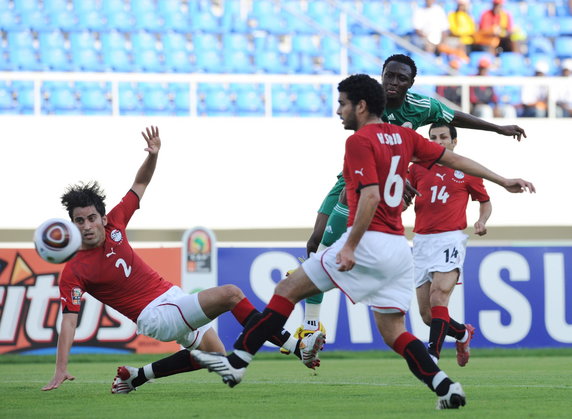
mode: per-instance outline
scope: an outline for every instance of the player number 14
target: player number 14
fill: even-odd
[[[440,190],[439,191],[439,187],[435,185],[431,187],[432,194],[431,203],[433,203],[437,201],[435,200],[440,200],[444,204],[445,204],[449,196],[449,195],[446,191],[446,186],[442,186]]]

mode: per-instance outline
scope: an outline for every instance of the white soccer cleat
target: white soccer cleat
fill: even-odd
[[[240,383],[245,373],[246,368],[235,369],[229,362],[228,359],[224,354],[213,352],[206,352],[198,350],[190,350],[191,355],[203,368],[207,368],[209,372],[214,372],[222,377],[223,383],[228,384],[231,388]]]
[[[114,379],[112,384],[111,393],[116,394],[128,393],[137,389],[132,385],[132,380],[138,376],[138,368],[127,366],[122,366],[117,368],[117,374]]]
[[[309,368],[314,369],[320,366],[320,360],[318,356],[318,352],[323,349],[325,341],[325,334],[318,330],[313,333],[308,335],[301,339],[299,348],[302,362]]]
[[[437,410],[448,409],[457,409],[462,406],[465,406],[466,402],[465,394],[462,388],[460,383],[456,382],[450,385],[448,393],[446,395],[438,397],[437,406],[436,405]]]

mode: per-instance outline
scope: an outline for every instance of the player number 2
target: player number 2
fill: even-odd
[[[446,186],[442,186],[440,190],[439,189],[437,185],[431,187],[432,194],[431,203],[434,203],[437,199],[441,201],[444,205],[445,204],[449,196],[449,195],[446,191]]]
[[[122,267],[124,271],[126,277],[127,279],[130,275],[131,271],[131,267],[127,265],[127,264],[124,259],[120,258],[116,260],[115,267],[117,268]]]
[[[384,199],[388,206],[392,207],[396,207],[401,204],[402,201],[404,184],[402,177],[396,173],[399,161],[401,156],[393,156],[391,162],[390,168],[385,185],[384,190]]]

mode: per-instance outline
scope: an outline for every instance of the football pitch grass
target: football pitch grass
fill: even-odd
[[[435,411],[436,396],[410,373],[404,359],[388,351],[356,352],[322,352],[322,365],[315,376],[295,358],[272,353],[260,353],[249,368],[242,383],[232,389],[222,384],[220,377],[204,370],[175,375],[149,382],[130,394],[112,395],[109,390],[117,367],[121,365],[141,366],[160,358],[156,355],[71,355],[69,371],[77,380],[65,382],[59,389],[47,392],[39,390],[50,381],[54,368],[54,357],[0,355],[0,418],[281,418],[420,418],[450,415],[474,418],[559,418],[572,416],[572,348],[548,350],[473,350],[469,364],[463,368],[456,366],[454,350],[444,350],[440,365],[453,379],[461,382],[467,395],[467,406],[457,411]]]

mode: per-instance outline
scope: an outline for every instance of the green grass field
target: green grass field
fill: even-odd
[[[127,395],[110,395],[111,382],[119,365],[141,366],[159,358],[155,356],[72,355],[69,370],[77,380],[65,383],[57,390],[45,392],[39,390],[52,378],[54,357],[0,355],[0,418],[202,418],[381,418],[420,418],[450,415],[474,418],[559,418],[572,416],[572,349],[544,350],[475,350],[467,367],[461,368],[456,365],[453,351],[445,349],[440,365],[453,379],[461,382],[467,395],[467,406],[457,411],[435,411],[436,396],[410,373],[404,360],[391,352],[324,352],[318,374],[314,375],[294,358],[268,353],[260,354],[249,368],[243,383],[232,389],[225,387],[217,375],[202,370],[156,380]]]

